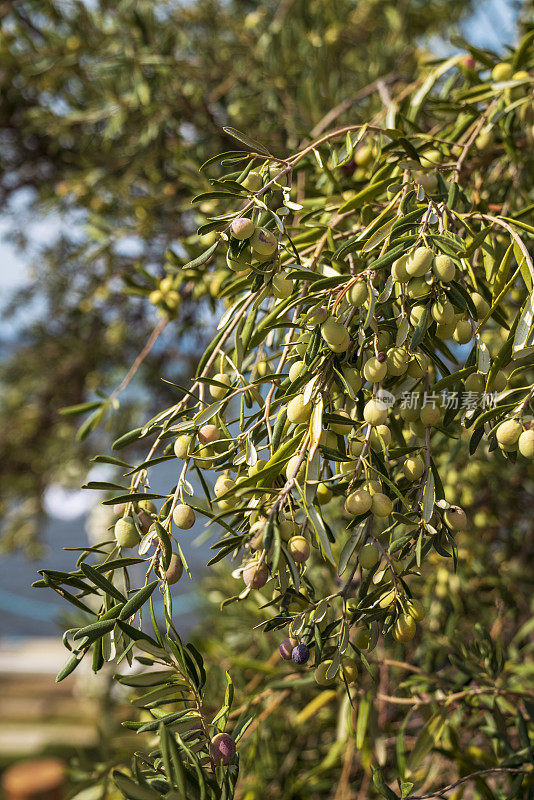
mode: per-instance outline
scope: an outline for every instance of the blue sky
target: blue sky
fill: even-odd
[[[478,5],[474,14],[464,26],[463,34],[473,45],[490,48],[500,53],[506,44],[513,42],[515,33],[515,21],[517,16],[516,3],[511,0],[482,0]],[[2,293],[23,285],[29,280],[28,269],[25,259],[18,254],[13,246],[4,240],[5,234],[9,232],[9,222],[0,218],[0,288]],[[44,219],[31,226],[30,234],[36,243],[43,243],[52,240],[58,228],[58,222],[52,219]],[[447,43],[435,42],[435,49],[440,52],[448,49]]]

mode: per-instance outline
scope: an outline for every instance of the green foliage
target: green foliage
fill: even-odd
[[[118,483],[100,483],[119,518],[130,516],[141,538],[138,550],[144,575],[133,588],[118,542],[83,551],[74,572],[42,571],[42,581],[87,614],[87,621],[64,634],[71,655],[58,680],[70,673],[91,648],[95,673],[107,662],[142,665],[142,673],[117,674],[117,681],[133,688],[133,703],[139,714],[125,725],[142,736],[131,763],[112,774],[125,797],[351,798],[353,781],[359,781],[361,796],[420,800],[466,789],[475,798],[510,798],[533,795],[532,734],[534,729],[530,600],[511,590],[511,578],[523,589],[533,543],[528,524],[533,488],[518,436],[532,429],[534,397],[531,226],[533,36],[527,35],[507,60],[508,80],[496,80],[493,54],[478,51],[422,66],[410,86],[396,79],[380,94],[382,108],[366,121],[336,126],[282,155],[255,131],[225,130],[236,144],[202,168],[208,188],[195,199],[202,215],[195,252],[169,258],[167,292],[179,287],[184,271],[195,286],[216,277],[218,331],[201,358],[193,382],[179,400],[120,438],[115,447],[147,445],[138,467],[126,466]],[[184,645],[173,621],[171,592],[166,576],[170,546],[183,561],[181,544],[194,517],[203,518],[213,539],[205,638]],[[180,452],[176,484],[162,497],[150,492],[151,468],[176,450]],[[311,651],[309,661],[280,659],[275,647],[288,636]],[[237,755],[219,759],[212,740],[223,731],[238,744]],[[156,590],[164,596],[164,624],[153,616]],[[255,231],[244,240],[234,219],[251,220]],[[160,508],[140,503],[143,499],[162,500]]]
[[[415,46],[421,36],[439,33],[470,7],[464,0],[439,0],[431,5],[412,0],[401,5],[384,0],[262,3],[203,0],[179,4],[171,0],[113,0],[58,2],[51,0],[23,0],[3,7],[0,23],[0,198],[13,226],[12,239],[33,262],[32,285],[15,295],[5,312],[14,316],[21,342],[1,367],[0,510],[4,548],[23,547],[35,556],[43,490],[51,481],[78,486],[90,450],[72,443],[73,419],[57,417],[60,407],[102,400],[79,434],[82,440],[92,435],[91,450],[108,446],[93,430],[103,420],[115,438],[130,428],[141,406],[154,409],[177,394],[160,380],[163,352],[175,354],[173,371],[166,367],[166,378],[183,385],[210,337],[196,324],[199,314],[213,313],[220,277],[210,270],[199,272],[197,257],[208,249],[211,236],[195,237],[196,217],[190,198],[204,194],[199,211],[208,215],[220,189],[198,165],[221,152],[242,147],[222,126],[235,126],[282,156],[306,137],[327,128],[333,120],[369,120],[381,107],[374,80],[385,75],[384,90],[396,76],[412,76],[419,56]],[[150,336],[156,312],[174,318],[143,363],[139,375],[148,391],[143,394],[113,391]],[[34,252],[28,230],[35,217],[47,216],[63,226],[55,240]],[[171,273],[172,281],[159,286],[170,265],[179,268],[188,261],[192,272]]]

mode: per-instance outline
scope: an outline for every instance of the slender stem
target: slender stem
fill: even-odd
[[[134,377],[141,365],[152,349],[155,343],[169,322],[169,318],[165,316],[154,329],[145,345],[135,360],[124,378],[112,393],[108,399],[112,401],[126,388]]]
[[[524,768],[496,767],[477,771],[461,778],[454,782],[438,790],[423,795],[411,794],[407,796],[407,800],[430,800],[433,798],[444,798],[446,792],[450,791],[462,784],[470,781],[477,777],[493,774],[531,774],[532,771]]]

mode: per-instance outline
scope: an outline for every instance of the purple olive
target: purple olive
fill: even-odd
[[[210,756],[214,764],[219,765],[228,765],[232,760],[236,753],[236,743],[230,735],[225,733],[218,733],[211,741],[209,746]]]
[[[280,643],[279,650],[281,658],[285,660],[291,660],[293,651],[297,645],[297,641],[292,638],[286,638]]]
[[[294,663],[301,665],[305,664],[308,661],[310,654],[309,648],[303,644],[299,644],[293,648],[291,656]]]

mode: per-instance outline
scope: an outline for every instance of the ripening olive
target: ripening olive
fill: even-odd
[[[235,485],[235,481],[228,477],[221,474],[217,479],[214,486],[214,492],[216,497],[220,497],[232,489]]]
[[[413,407],[409,405],[401,409],[400,414],[401,418],[407,422],[414,422],[419,419],[420,407],[419,403],[416,403]]]
[[[269,256],[273,255],[277,248],[277,238],[272,232],[264,228],[256,228],[254,231],[250,241],[250,244],[253,250],[260,255],[265,256]]]
[[[403,374],[407,371],[410,358],[409,353],[401,347],[393,347],[388,350],[387,357],[387,365],[388,373],[394,376],[399,376]]]
[[[292,294],[294,283],[292,279],[285,277],[283,273],[279,273],[274,276],[272,281],[273,293],[277,298],[282,299],[288,298]]]
[[[345,475],[354,471],[357,465],[357,462],[353,460],[349,461],[343,462],[336,462],[335,467],[335,471],[337,475]]]
[[[419,419],[410,424],[410,428],[413,433],[416,437],[424,439],[426,435],[426,427],[422,421]]]
[[[235,756],[236,752],[236,746],[235,742],[229,734],[223,733],[219,733],[212,739],[209,746],[210,758],[215,765],[221,765],[226,766],[230,764]]]
[[[401,283],[405,283],[410,280],[410,276],[406,270],[406,266],[407,256],[402,256],[393,262],[391,273],[395,282]]]
[[[338,421],[329,423],[331,431],[336,434],[343,435],[349,434],[353,429],[353,424],[351,419],[348,413],[344,409],[336,412],[337,416],[346,418],[348,421],[347,423],[339,422]]]
[[[428,371],[429,361],[426,355],[419,353],[415,353],[407,366],[407,376],[418,379],[422,377]]]
[[[266,522],[263,518],[263,520],[258,520],[251,525],[249,533],[251,534],[251,539],[249,540],[249,544],[252,550],[258,550],[263,548],[263,539]]]
[[[347,299],[350,305],[356,308],[360,308],[366,301],[368,297],[368,287],[366,281],[359,281],[352,285],[347,294]]]
[[[478,372],[474,372],[467,377],[464,382],[465,390],[468,392],[482,393],[484,390],[486,381],[485,380],[485,376]]]
[[[519,451],[525,458],[530,459],[534,459],[534,428],[530,428],[522,432],[518,440],[518,447]]]
[[[421,408],[420,415],[420,419],[424,426],[435,426],[440,422],[441,418],[441,413],[439,408],[437,405],[433,405],[430,403],[425,405]]]
[[[438,324],[436,328],[436,334],[437,338],[444,340],[450,339],[453,335],[455,331],[456,327],[456,318],[449,324]]]
[[[292,659],[294,663],[301,665],[305,664],[309,660],[310,652],[308,647],[304,644],[298,644],[293,648],[292,655]]]
[[[230,377],[224,373],[218,373],[213,376],[213,380],[219,383],[224,384],[225,387],[221,386],[211,385],[209,388],[210,393],[213,398],[217,400],[222,399],[226,396],[227,392],[227,388],[223,388],[226,387],[230,387],[231,383]]]
[[[378,562],[380,558],[379,550],[375,544],[369,543],[362,546],[358,555],[358,560],[362,568],[369,570],[373,568]]]
[[[477,292],[473,292],[471,295],[471,299],[475,307],[477,314],[477,318],[481,319],[487,315],[490,310],[490,307],[486,300]]]
[[[198,432],[198,439],[201,444],[212,444],[220,439],[220,432],[216,425],[211,424],[202,426]]]
[[[259,565],[259,562],[255,561],[247,564],[243,570],[242,575],[245,585],[253,589],[260,589],[265,585],[269,577],[269,571],[266,565],[264,564]]]
[[[422,276],[429,270],[433,259],[433,251],[426,247],[419,247],[408,254],[406,262],[406,273],[412,277]]]
[[[309,401],[305,404],[303,395],[299,394],[290,401],[287,407],[287,418],[289,422],[297,424],[307,422],[310,418],[312,411],[312,405]]]
[[[257,362],[255,366],[256,372],[259,377],[264,377],[272,373],[272,369],[271,364],[267,361],[264,360]]]
[[[296,639],[292,638],[285,638],[280,644],[279,649],[280,655],[283,660],[291,660],[292,656],[292,650],[296,647],[298,643]]]
[[[453,305],[447,300],[438,300],[432,305],[431,314],[434,320],[439,324],[448,326],[455,322],[455,314]]]
[[[364,484],[362,488],[366,490],[372,496],[378,492],[382,492],[382,485],[380,481],[375,479],[367,479]]]
[[[143,535],[147,533],[153,523],[153,517],[141,508],[137,513],[137,521]]]
[[[263,183],[262,174],[256,171],[251,170],[242,182],[242,185],[249,191],[255,193],[262,189]]]
[[[468,524],[466,515],[464,510],[457,506],[452,506],[444,512],[444,521],[453,531],[462,531],[466,530]]]
[[[279,528],[280,536],[282,540],[288,542],[291,538],[299,535],[301,528],[293,519],[281,519],[279,523]]]
[[[358,489],[347,496],[345,503],[345,509],[347,513],[353,516],[358,516],[367,512],[371,508],[372,502],[372,498],[369,492],[363,489]]]
[[[244,217],[237,218],[232,221],[230,228],[232,234],[236,239],[241,240],[249,239],[255,231],[255,224],[251,219]]]
[[[363,412],[364,420],[370,425],[376,426],[386,422],[388,414],[388,409],[373,399],[371,399],[365,404]]]
[[[493,81],[498,82],[507,81],[511,79],[513,74],[513,70],[512,65],[507,62],[498,62],[493,68],[491,73],[491,77]]]
[[[420,479],[424,472],[425,466],[423,461],[420,457],[412,456],[407,458],[402,467],[405,477],[410,481],[415,481]]]
[[[286,468],[285,473],[288,480],[293,477],[294,471],[298,469],[295,478],[298,483],[302,483],[304,481],[306,474],[306,461],[301,459],[298,454],[289,459]]]
[[[304,563],[309,559],[311,550],[310,549],[310,545],[304,536],[293,536],[288,543],[289,552],[296,563]]]
[[[178,504],[173,511],[173,520],[177,527],[183,530],[189,529],[194,525],[196,518],[194,510],[189,506],[185,504]]]
[[[409,297],[413,299],[420,299],[428,296],[431,292],[431,285],[426,280],[425,276],[418,276],[410,279],[408,284],[407,291]]]
[[[416,621],[420,621],[424,619],[426,615],[426,610],[422,602],[417,599],[413,598],[407,601],[407,609],[410,616]]]
[[[438,183],[437,175],[433,173],[426,173],[417,171],[413,173],[413,178],[415,183],[421,186],[426,193],[430,194],[434,193],[437,189]]]
[[[371,357],[365,362],[363,369],[363,374],[366,380],[372,383],[381,382],[386,377],[387,371],[387,365],[385,362],[381,362],[375,357]]]
[[[324,483],[320,483],[317,485],[316,494],[317,502],[321,505],[326,505],[331,499],[333,495],[332,490]]]
[[[326,308],[321,306],[310,311],[307,315],[306,320],[307,324],[312,325],[319,325],[323,323],[328,317],[328,312]]]
[[[137,502],[137,509],[144,511],[148,514],[157,514],[157,508],[153,501],[149,499],[142,499]]]
[[[194,454],[194,462],[196,466],[202,469],[211,469],[213,464],[214,450],[211,446],[207,445],[202,445]]]
[[[394,627],[393,634],[394,638],[399,642],[406,643],[410,641],[414,638],[416,630],[416,623],[412,616],[408,614],[401,614],[397,620]]]
[[[378,425],[372,429],[370,437],[370,445],[373,450],[381,450],[383,445],[387,448],[391,442],[391,431],[389,427],[385,425]]]
[[[354,438],[349,441],[348,446],[348,453],[354,458],[359,458],[362,452],[363,452],[364,442],[360,440]]]
[[[367,627],[357,628],[354,632],[353,642],[356,647],[361,650],[365,650],[369,647],[370,639],[370,631]]]
[[[501,448],[507,450],[516,450],[518,441],[523,429],[521,423],[517,420],[513,419],[509,419],[500,424],[496,432],[496,438]]]
[[[230,251],[227,251],[226,261],[229,268],[233,271],[238,273],[242,272],[250,267],[249,260],[245,251],[235,256],[231,255]]]
[[[120,519],[115,523],[114,532],[117,543],[122,547],[127,548],[131,548],[138,544],[140,540],[139,534],[135,526],[134,520],[131,516],[127,516]]]
[[[378,517],[386,517],[390,515],[393,508],[393,504],[390,498],[386,495],[380,492],[377,492],[372,495],[372,501],[371,510],[374,515]]]
[[[472,326],[470,322],[466,320],[459,320],[456,324],[455,329],[453,333],[453,338],[456,342],[460,344],[464,344],[468,343],[471,339],[473,335],[473,331]]]
[[[356,151],[354,155],[354,160],[358,167],[366,167],[370,165],[374,159],[374,155],[373,148],[371,144],[362,144]]]
[[[424,305],[416,305],[411,308],[410,313],[410,322],[415,328],[419,324],[424,314],[425,314],[426,308]]]
[[[177,458],[185,459],[188,455],[188,451],[191,441],[191,436],[185,435],[180,435],[176,440],[174,446],[174,452]]]
[[[432,268],[435,275],[438,279],[444,283],[448,283],[454,279],[456,270],[455,264],[449,256],[442,254],[435,256]]]
[[[178,582],[182,576],[183,572],[183,564],[181,559],[179,555],[172,553],[169,565],[165,573],[165,577],[168,584],[172,585]]]
[[[289,370],[289,378],[291,382],[296,381],[298,377],[299,377],[306,366],[304,362],[300,360],[294,362],[291,366]]]
[[[306,352],[311,339],[311,333],[306,332],[301,334],[296,344],[295,348],[299,356],[303,358]]]
[[[350,343],[350,336],[348,331],[336,318],[331,316],[321,325],[321,333],[322,337],[328,346],[332,351],[337,353],[344,352],[348,347]]]
[[[348,684],[352,684],[356,682],[358,678],[358,664],[356,660],[345,655],[341,660],[341,664],[343,675],[345,679]]]

